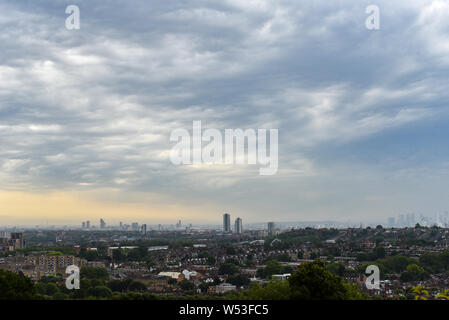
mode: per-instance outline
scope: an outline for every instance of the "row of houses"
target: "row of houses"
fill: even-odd
[[[61,274],[64,275],[67,267],[73,265],[80,267],[87,266],[104,266],[104,263],[93,262],[89,262],[86,260],[70,255],[41,255],[37,256],[17,256],[4,258],[0,258],[0,269],[7,270],[18,273],[20,272],[29,277],[33,280],[37,281],[44,276]]]

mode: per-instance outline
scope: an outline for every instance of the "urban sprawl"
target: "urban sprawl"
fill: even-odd
[[[293,226],[283,223],[271,222],[246,227],[240,217],[232,221],[230,214],[225,213],[220,228],[187,226],[180,221],[173,225],[165,226],[161,225],[149,226],[135,222],[128,224],[122,222],[110,227],[102,218],[96,227],[89,221],[83,221],[79,227],[65,227],[5,228],[0,233],[0,270],[17,274],[32,280],[36,296],[42,299],[179,299],[185,297],[192,297],[208,299],[278,299],[290,297],[286,286],[294,286],[295,273],[304,272],[303,268],[313,265],[332,277],[337,277],[345,284],[357,290],[355,298],[372,299],[446,299],[449,286],[449,213],[427,217],[410,214],[388,219],[386,224],[367,226],[343,226],[335,224]],[[65,287],[66,267],[77,265],[81,271],[81,284],[79,290],[69,290]],[[373,289],[366,286],[367,276],[366,269],[368,265],[377,265],[380,271],[380,287]]]

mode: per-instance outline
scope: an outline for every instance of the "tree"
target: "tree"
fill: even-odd
[[[216,261],[216,258],[212,256],[209,256],[207,259],[208,266],[209,265],[215,265]]]
[[[41,282],[40,282],[38,283],[37,283],[35,287],[36,287],[37,293],[42,294],[40,295],[45,295],[46,291],[46,284]]]
[[[236,265],[229,263],[225,263],[221,265],[218,271],[219,274],[226,275],[232,275],[238,272],[238,268]]]
[[[386,251],[384,247],[376,247],[375,252],[376,258],[379,259],[385,258],[386,254]]]
[[[314,262],[306,263],[300,265],[295,273],[290,276],[288,280],[291,289],[292,299],[305,300],[336,300],[361,299],[362,295],[353,287],[346,283],[343,278],[340,277],[333,274],[327,270],[324,262],[320,260],[315,260]]]
[[[202,293],[203,292],[207,292],[208,288],[213,285],[212,283],[202,282],[201,282],[199,286],[198,286]]]
[[[154,267],[155,269],[156,263],[153,261],[151,260],[146,263],[146,267],[149,271],[153,271]]]
[[[85,266],[87,267],[82,267],[81,270],[80,275],[82,279],[93,279],[106,280],[109,278],[109,274],[105,268],[97,267],[89,267]]]
[[[343,276],[345,272],[345,267],[343,263],[339,262],[334,262],[327,265],[327,268],[332,274],[340,276]]]
[[[287,300],[291,298],[291,292],[290,287],[287,281],[282,282],[280,281],[270,281],[266,286],[262,286],[258,284],[251,285],[249,289],[241,292],[237,294],[233,293],[226,297],[230,299],[255,300]]]
[[[51,296],[52,296],[59,292],[59,290],[58,286],[54,283],[47,283],[45,289],[45,294]]]
[[[32,282],[29,278],[15,273],[10,271],[4,270],[0,270],[0,300],[29,300],[35,298],[36,293],[36,289]]]
[[[179,284],[181,289],[185,291],[195,290],[195,286],[194,283],[188,280],[184,279]]]
[[[228,255],[232,255],[236,254],[235,248],[233,247],[227,247],[226,250],[226,254]]]
[[[88,250],[90,251],[86,251],[85,256],[85,258],[89,261],[94,261],[98,259],[98,252],[95,250]]]
[[[114,279],[115,280],[109,280],[111,281],[107,282],[107,287],[108,287],[114,292],[123,292],[127,289],[129,284],[128,282]]]
[[[228,278],[228,282],[238,287],[245,286],[250,284],[250,279],[246,276],[242,274],[239,274]]]
[[[265,278],[269,279],[272,275],[276,274],[280,274],[283,272],[283,268],[280,262],[276,260],[272,260],[268,261],[265,268],[264,267],[264,272]]]
[[[133,281],[129,284],[128,289],[130,291],[139,292],[143,292],[147,291],[147,288],[145,284],[139,281]]]
[[[96,286],[98,287],[89,288],[87,292],[87,295],[99,298],[107,298],[112,297],[112,292],[108,287],[104,286]]]
[[[68,295],[64,293],[60,292],[59,292],[53,295],[53,297],[54,300],[66,300],[68,297]]]
[[[401,274],[401,281],[406,282],[423,280],[426,276],[426,272],[423,268],[416,264],[410,264],[409,266],[408,264],[406,271]]]

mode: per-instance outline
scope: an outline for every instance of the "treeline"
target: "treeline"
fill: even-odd
[[[429,277],[430,275],[449,271],[449,251],[445,251],[440,253],[433,253],[425,254],[417,258],[412,258],[400,255],[377,259],[377,260],[363,264],[358,269],[362,274],[368,265],[376,265],[379,267],[381,274],[381,278],[385,279],[394,274],[400,274],[401,280],[406,282],[423,280]]]

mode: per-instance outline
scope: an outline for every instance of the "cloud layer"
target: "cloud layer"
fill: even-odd
[[[404,211],[430,213],[446,209],[449,154],[447,150],[449,81],[449,4],[442,0],[405,2],[377,1],[381,14],[381,30],[370,31],[365,28],[366,8],[371,1],[315,1],[305,4],[290,0],[210,1],[76,1],[7,1],[0,3],[0,168],[0,190],[30,193],[83,192],[108,205],[132,201],[149,205],[154,201],[168,205],[175,203],[187,212],[192,206],[205,205],[209,208],[194,217],[213,221],[224,209],[249,220],[273,219],[284,220],[380,220]],[[171,129],[191,128],[192,120],[201,120],[205,128],[279,128],[279,171],[275,177],[259,177],[257,166],[173,166],[169,159]],[[65,30],[65,7],[71,4],[79,5],[81,13],[81,30]],[[122,196],[99,195],[102,189],[114,190]],[[150,214],[148,219],[164,219]]]

